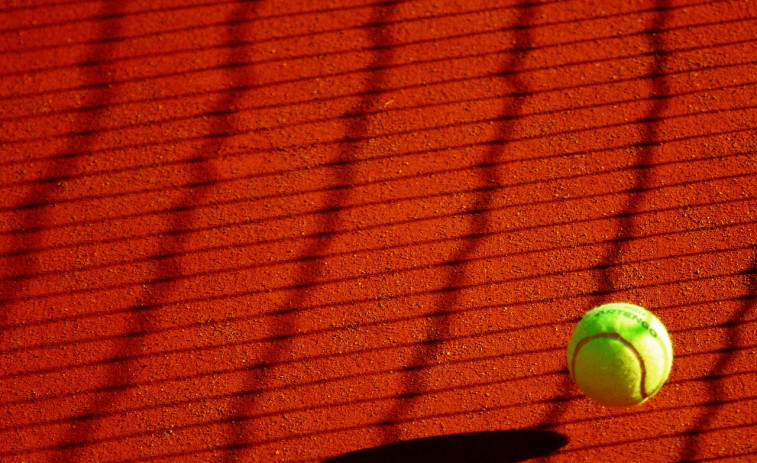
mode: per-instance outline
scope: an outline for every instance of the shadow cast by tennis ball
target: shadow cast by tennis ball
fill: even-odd
[[[438,463],[458,463],[481,462],[511,463],[524,461],[534,458],[547,456],[567,444],[568,440],[564,435],[555,432],[534,430],[511,430],[507,431],[492,431],[439,436],[397,442],[374,448],[359,450],[326,460],[325,463],[372,463],[376,462],[411,463],[433,462]]]

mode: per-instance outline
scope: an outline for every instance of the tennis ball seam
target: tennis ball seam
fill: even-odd
[[[594,340],[602,338],[607,338],[616,340],[622,343],[625,347],[629,348],[639,363],[640,369],[640,394],[642,401],[647,399],[649,395],[646,390],[645,384],[646,378],[646,368],[643,358],[634,345],[617,333],[609,332],[601,332],[581,340],[575,347],[571,361],[571,375],[575,381],[576,359],[581,348],[588,343]]]

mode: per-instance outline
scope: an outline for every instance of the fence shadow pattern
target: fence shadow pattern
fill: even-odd
[[[143,8],[132,2],[51,2],[36,7],[0,7],[4,106],[0,118],[14,130],[2,135],[0,167],[0,386],[2,459],[52,461],[204,461],[458,461],[519,461],[552,453],[567,460],[679,449],[672,460],[754,457],[743,437],[757,432],[753,361],[757,198],[753,42],[747,27],[752,11],[741,5],[722,11],[722,2],[657,0],[596,10],[587,1],[474,3],[462,6],[422,0],[278,5],[260,0]],[[609,412],[583,398],[565,374],[564,343],[583,310],[607,300],[631,300],[651,308],[670,326],[677,358],[671,381],[653,402],[640,408]],[[630,430],[621,436],[597,435],[607,425]]]

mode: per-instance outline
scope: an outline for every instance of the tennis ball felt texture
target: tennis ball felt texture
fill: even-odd
[[[569,372],[581,390],[589,397],[607,406],[622,407],[640,404],[656,394],[668,378],[672,365],[672,347],[670,338],[662,322],[650,312],[639,306],[627,303],[609,303],[595,308],[587,312],[575,328],[569,341],[567,353]]]

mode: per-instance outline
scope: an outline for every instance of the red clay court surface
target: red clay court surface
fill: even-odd
[[[0,460],[16,462],[257,461],[524,461],[757,461],[757,1],[613,1],[365,0],[155,1],[5,0],[0,8]],[[638,408],[608,409],[584,398],[567,374],[565,347],[573,327],[585,310],[608,301],[630,301],[649,308],[668,326],[676,357],[669,381],[658,395]]]

